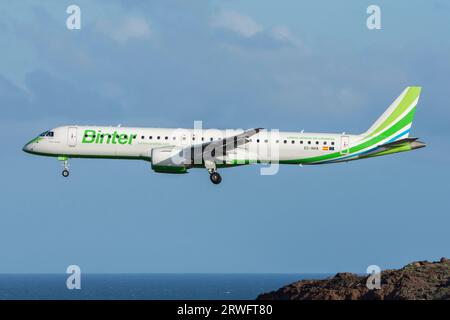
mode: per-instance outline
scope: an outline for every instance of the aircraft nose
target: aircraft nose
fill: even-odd
[[[23,151],[27,153],[31,153],[32,151],[31,144],[33,143],[28,143],[24,145],[22,149]]]

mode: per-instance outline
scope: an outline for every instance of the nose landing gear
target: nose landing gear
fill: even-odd
[[[62,162],[63,163],[63,167],[62,176],[66,178],[70,175],[68,168],[69,167],[68,162],[68,157],[64,156],[60,156],[62,157],[58,157],[58,160]]]

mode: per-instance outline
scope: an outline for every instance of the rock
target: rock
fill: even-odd
[[[385,270],[381,272],[381,289],[375,289],[371,290],[367,288],[366,283],[369,276],[359,276],[355,274],[346,272],[338,273],[333,277],[322,280],[304,280],[293,283],[273,292],[260,294],[257,298],[259,300],[426,300],[441,299],[450,300],[450,259],[442,258],[437,262],[419,261],[411,263],[400,269],[396,270]]]

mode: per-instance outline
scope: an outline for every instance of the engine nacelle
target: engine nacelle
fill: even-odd
[[[187,169],[190,162],[183,157],[182,148],[176,147],[162,147],[158,148],[152,149],[151,154],[151,164],[152,168],[155,172],[166,173],[187,173]]]

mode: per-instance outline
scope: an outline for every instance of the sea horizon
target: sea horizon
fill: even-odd
[[[0,273],[0,300],[70,300],[74,299],[86,300],[90,299],[101,300],[113,300],[117,299],[124,300],[216,300],[252,300],[262,293],[276,290],[283,286],[296,281],[308,279],[325,279],[333,274],[323,273],[82,273],[81,278],[81,288],[69,290],[66,285],[67,278],[71,275],[64,273]]]

